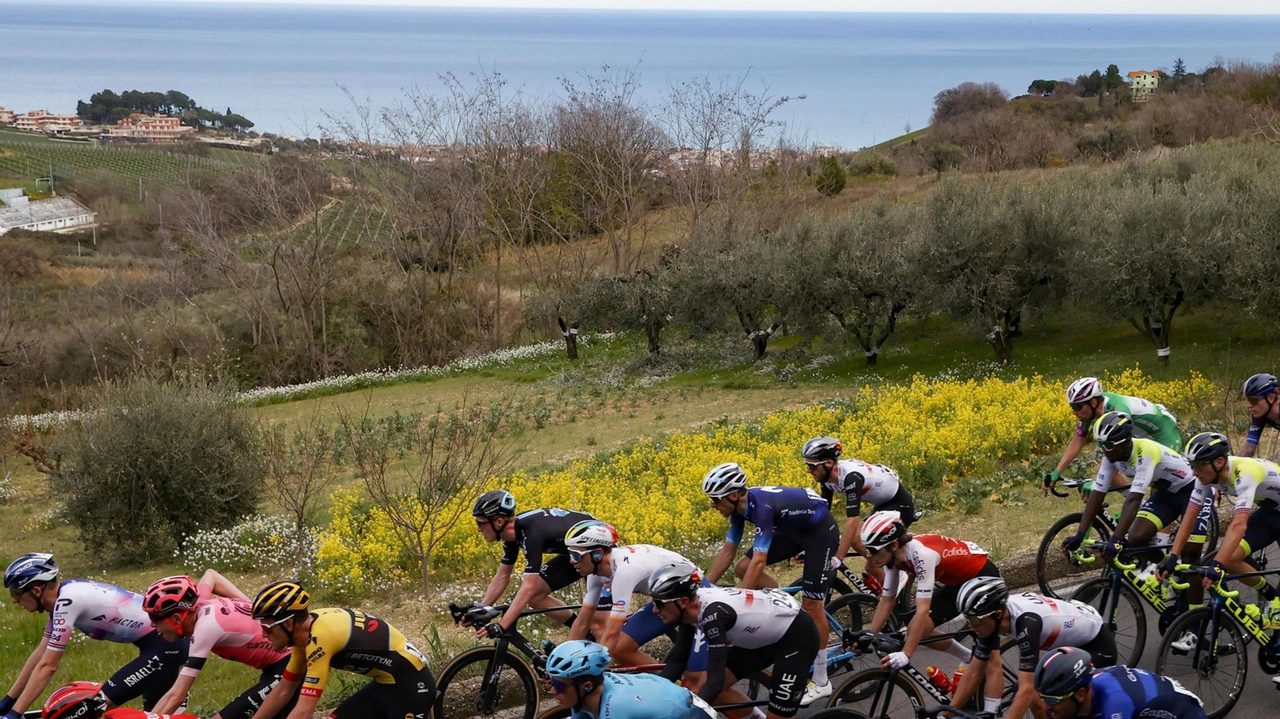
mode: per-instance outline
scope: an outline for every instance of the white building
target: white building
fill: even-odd
[[[58,197],[28,202],[25,196],[4,198],[5,205],[0,208],[0,236],[15,229],[64,233],[88,228],[96,225],[96,214],[73,199],[65,197]]]

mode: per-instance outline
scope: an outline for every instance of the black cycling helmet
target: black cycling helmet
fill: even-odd
[[[659,568],[651,575],[649,581],[649,594],[654,600],[667,601],[683,597],[687,598],[695,596],[701,583],[701,578],[696,568],[688,564],[674,563]]]
[[[832,437],[826,436],[819,436],[808,440],[803,447],[801,454],[805,460],[820,461],[840,458],[842,451],[842,447],[839,441]]]
[[[1203,462],[1230,455],[1231,451],[1230,441],[1224,434],[1209,432],[1202,432],[1192,437],[1186,445],[1183,453],[1186,459],[1191,462]]]
[[[1133,439],[1133,423],[1131,417],[1126,413],[1115,411],[1109,411],[1097,419],[1093,426],[1093,434],[1095,439],[1104,450],[1111,450]]]
[[[492,490],[481,495],[475,502],[472,509],[472,516],[488,518],[499,516],[513,516],[516,508],[516,501],[513,495],[505,490]]]
[[[956,605],[962,615],[970,619],[979,619],[989,616],[1004,607],[1009,595],[1007,585],[1001,577],[977,577],[966,582],[961,586],[957,595]]]
[[[1034,689],[1044,698],[1054,700],[1064,699],[1091,681],[1093,667],[1090,653],[1082,649],[1067,647],[1061,647],[1047,654],[1040,662],[1034,674]]]
[[[1275,375],[1264,373],[1260,373],[1252,376],[1245,381],[1242,391],[1245,397],[1264,397],[1276,392],[1278,387],[1280,387],[1280,382]]]

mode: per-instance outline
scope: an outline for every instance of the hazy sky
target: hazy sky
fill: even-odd
[[[1104,3],[1093,0],[256,0],[275,4],[316,4],[358,6],[394,5],[399,6],[464,7],[644,9],[738,11],[950,12],[1059,13],[1212,14],[1280,14],[1280,0],[1224,0],[1209,4],[1201,0],[1114,0]],[[245,1],[241,0],[181,0],[185,2],[220,3]],[[171,0],[148,0],[167,4]]]

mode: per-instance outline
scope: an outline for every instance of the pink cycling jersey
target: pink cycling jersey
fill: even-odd
[[[199,600],[196,606],[197,618],[192,635],[186,664],[181,671],[181,675],[192,676],[198,675],[210,653],[259,669],[264,669],[288,657],[290,653],[287,649],[278,651],[272,648],[270,641],[263,637],[261,626],[251,615],[251,603],[241,600],[212,596],[212,587],[203,583],[198,586]]]

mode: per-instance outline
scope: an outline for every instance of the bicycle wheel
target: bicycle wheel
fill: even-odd
[[[1115,635],[1118,663],[1130,666],[1137,666],[1145,647],[1147,627],[1143,600],[1133,588],[1125,584],[1119,585],[1120,595],[1112,616],[1108,617],[1108,606],[1111,602],[1112,582],[1111,577],[1099,577],[1081,584],[1071,599],[1091,605],[1106,619]]]
[[[808,719],[869,719],[867,716],[855,710],[842,707],[835,707],[820,710],[808,715]]]
[[[882,669],[870,669],[854,675],[836,689],[828,702],[828,707],[854,710],[867,719],[910,719],[915,716],[915,710],[923,705],[923,698],[918,688],[905,675]]]
[[[463,652],[449,662],[441,672],[437,684],[443,716],[452,719],[534,719],[539,704],[539,690],[534,672],[520,657],[509,652],[504,655],[502,663],[491,668],[497,650],[492,646],[481,646]],[[490,684],[485,681],[492,671],[498,672],[496,683]]]
[[[1215,652],[1208,649],[1206,636],[1210,629],[1213,611],[1210,607],[1200,607],[1184,613],[1171,624],[1161,641],[1156,662],[1156,673],[1178,681],[1202,700],[1206,714],[1212,719],[1220,719],[1233,708],[1245,685],[1249,660],[1244,631],[1235,620],[1223,613]],[[1192,632],[1199,639],[1196,648],[1186,652],[1175,650],[1171,645],[1187,632]]]
[[[1071,593],[1069,588],[1082,582],[1090,574],[1098,572],[1098,564],[1083,564],[1061,550],[1062,542],[1068,537],[1077,534],[1082,513],[1073,513],[1063,517],[1053,524],[1043,537],[1037,553],[1035,566],[1037,582],[1043,595],[1054,598],[1064,598]],[[1086,539],[1096,540],[1109,538],[1109,530],[1100,518],[1095,518],[1092,524],[1092,531],[1085,534]]]
[[[858,632],[870,626],[878,601],[874,596],[858,593],[840,595],[826,605],[831,631],[828,650],[834,649],[838,654],[841,650],[842,631]],[[879,666],[879,659],[873,652],[828,665],[828,671],[833,674],[860,670]],[[898,628],[891,616],[885,631],[894,631]],[[839,625],[838,631],[835,624]]]

